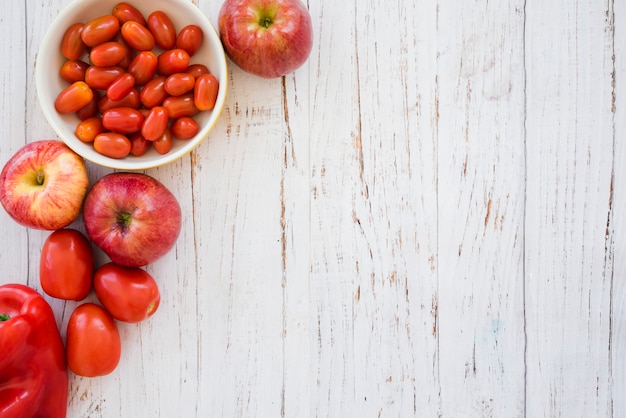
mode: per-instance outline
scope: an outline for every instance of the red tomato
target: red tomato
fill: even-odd
[[[198,109],[195,107],[193,93],[189,93],[179,96],[169,96],[163,101],[163,105],[166,109],[170,118],[175,119],[185,116],[192,116],[198,113]]]
[[[148,16],[147,25],[154,37],[157,45],[164,50],[168,50],[175,47],[176,39],[176,29],[174,25],[167,14],[162,11],[155,11]]]
[[[176,47],[185,50],[191,57],[197,52],[201,45],[203,40],[203,31],[199,26],[195,25],[188,25],[183,28],[179,33],[176,40]]]
[[[176,73],[184,72],[189,67],[190,56],[185,50],[177,48],[175,49],[167,50],[158,55],[157,70],[159,74],[166,76]]]
[[[188,73],[176,73],[169,76],[166,80],[164,86],[165,91],[170,95],[174,96],[178,96],[188,92],[194,88],[195,84],[195,80],[194,76]]]
[[[105,111],[102,116],[102,123],[107,130],[118,133],[126,134],[140,131],[144,121],[144,116],[136,109],[128,107],[119,107]]]
[[[119,21],[112,15],[106,15],[94,19],[85,24],[81,32],[81,39],[88,47],[93,47],[108,41],[114,38],[118,32],[120,27]]]
[[[92,65],[85,71],[85,82],[94,89],[101,90],[106,90],[115,79],[126,71],[120,66],[113,66],[101,67]]]
[[[140,156],[146,153],[151,146],[151,142],[146,140],[142,135],[140,131],[136,133],[129,135],[129,138],[131,142],[131,148],[130,153],[134,156]]]
[[[79,110],[89,104],[93,98],[93,91],[84,81],[77,81],[62,91],[57,97],[55,101],[55,108],[58,113],[73,113]]]
[[[124,73],[119,76],[111,83],[107,89],[106,94],[112,101],[120,101],[125,97],[134,89],[135,85],[135,79],[133,75],[129,73]]]
[[[130,153],[131,147],[131,142],[128,137],[122,134],[111,132],[105,132],[96,136],[93,143],[94,149],[101,154],[113,158],[124,158]]]
[[[143,25],[135,21],[126,21],[121,28],[121,32],[123,39],[127,42],[129,46],[139,51],[147,51],[152,50],[155,46],[155,39],[150,30]]]
[[[173,136],[180,139],[190,139],[198,133],[199,129],[199,125],[193,118],[189,117],[182,117],[173,121],[170,127],[170,130]]]
[[[89,240],[78,230],[68,228],[57,230],[51,233],[45,241],[41,252],[39,273],[41,286],[45,293],[53,297],[66,300],[81,300],[88,296],[91,289],[94,269],[94,254]]]
[[[140,51],[131,62],[128,68],[128,72],[132,74],[135,78],[136,85],[144,85],[154,77],[156,71],[158,59],[155,53],[151,51]]]
[[[149,81],[143,88],[140,93],[140,98],[141,102],[145,107],[150,108],[161,105],[168,95],[164,88],[166,77],[164,76],[159,76]]]
[[[81,33],[85,24],[79,23],[75,23],[66,30],[62,39],[61,50],[62,55],[69,60],[79,60],[88,47],[82,40]]]
[[[194,101],[195,107],[199,110],[212,110],[215,105],[219,89],[219,84],[216,78],[211,74],[203,74],[196,79],[194,91]]]
[[[100,117],[93,117],[80,121],[76,127],[75,132],[76,137],[82,141],[86,143],[90,143],[94,141],[95,137],[101,133],[105,132],[105,129],[103,125]]]
[[[62,79],[67,82],[71,84],[77,81],[84,81],[86,71],[89,66],[86,62],[79,60],[66,60],[62,66],[59,73]]]
[[[170,129],[166,127],[164,134],[159,138],[153,141],[152,140],[152,145],[155,150],[160,154],[166,154],[172,149],[173,145],[173,138]]]
[[[207,66],[203,64],[195,63],[197,64],[191,64],[185,71],[185,72],[190,74],[196,78],[203,74],[209,74],[210,72]]]
[[[105,42],[91,49],[89,56],[92,63],[94,65],[102,67],[115,65],[121,62],[126,57],[126,50],[124,46],[118,42],[112,41]]]
[[[84,303],[76,308],[72,313],[68,322],[66,337],[66,349],[68,366],[72,372],[80,376],[89,377],[103,376],[112,373],[119,363],[121,356],[121,340],[118,328],[113,317],[102,307],[93,303]]]
[[[118,20],[122,24],[128,21],[134,21],[138,22],[144,26],[148,25],[147,24],[146,20],[141,12],[133,6],[127,3],[123,2],[118,4],[113,8],[112,13]]]
[[[100,99],[100,96],[97,90],[93,90],[93,97],[91,101],[87,105],[80,109],[75,113],[80,120],[84,120],[96,116],[98,113],[98,103]]]
[[[155,313],[160,303],[160,295],[158,285],[152,276],[143,269],[124,267],[111,262],[101,266],[94,274],[94,288],[97,298],[111,315],[117,320],[132,323],[143,321]]]
[[[103,113],[108,110],[119,107],[128,107],[138,109],[141,105],[139,97],[139,91],[134,87],[128,94],[121,99],[117,101],[111,100],[111,98],[106,95],[99,99],[98,106],[99,111]]]
[[[149,141],[154,141],[164,134],[169,122],[168,114],[165,108],[161,106],[154,106],[145,118],[141,130],[142,136]]]

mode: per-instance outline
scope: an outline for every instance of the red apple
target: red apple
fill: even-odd
[[[85,161],[60,140],[40,140],[29,143],[18,150],[6,163],[0,173],[0,202],[8,214],[18,223],[32,229],[53,230],[60,229],[70,224],[80,215],[81,209],[89,184]]]
[[[154,178],[143,173],[113,172],[100,178],[86,195],[83,210],[83,218],[86,232],[94,244],[101,249],[114,262],[125,267],[141,267],[155,261],[164,255],[174,246],[181,229],[181,210],[177,199],[164,185]]]
[[[280,77],[297,69],[306,61],[311,51],[313,38],[311,18],[308,10],[300,0],[226,0],[221,7],[218,18],[218,24],[221,38],[225,51],[231,60],[245,71],[266,78]]]

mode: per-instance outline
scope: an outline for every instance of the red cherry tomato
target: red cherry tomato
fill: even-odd
[[[121,32],[123,39],[127,42],[129,46],[139,51],[147,51],[152,50],[155,46],[155,38],[147,27],[135,21],[126,21],[121,28]]]
[[[123,2],[117,4],[112,11],[113,16],[115,16],[122,25],[128,21],[135,21],[143,25],[143,26],[147,26],[147,23],[142,13],[137,9],[133,6],[127,3]]]
[[[93,143],[94,149],[101,154],[113,158],[123,158],[129,155],[132,145],[128,137],[122,134],[111,132],[105,132],[96,136]]]
[[[174,96],[178,96],[188,92],[194,88],[195,84],[195,80],[194,76],[188,73],[176,73],[167,77],[164,86],[165,91],[170,95]]]
[[[168,95],[164,88],[166,77],[164,76],[159,76],[149,81],[143,88],[140,93],[140,99],[143,105],[147,108],[151,108],[162,104],[164,100],[168,97]]]
[[[142,136],[149,141],[153,141],[161,137],[165,133],[169,120],[167,110],[161,106],[154,106],[145,118],[141,130]]]
[[[86,71],[89,66],[86,62],[79,60],[66,60],[62,66],[59,72],[60,75],[63,80],[71,84],[77,81],[84,81]]]
[[[126,50],[124,46],[118,42],[112,41],[107,41],[91,49],[89,56],[92,64],[100,67],[111,66],[118,64],[126,57]]]
[[[144,85],[153,78],[156,72],[158,59],[155,53],[151,51],[140,51],[131,62],[128,68],[128,72],[132,74],[135,78],[136,85]]]
[[[170,96],[166,98],[163,102],[163,106],[167,110],[169,117],[173,119],[177,119],[184,116],[192,116],[198,113],[198,109],[195,107],[193,93],[189,93],[179,96]]]
[[[120,66],[113,66],[101,67],[92,65],[85,71],[85,82],[94,89],[101,90],[106,90],[115,79],[126,71]]]
[[[92,287],[92,280],[94,269],[94,254],[89,240],[78,230],[67,228],[57,230],[51,233],[45,241],[41,252],[39,273],[41,286],[45,293],[52,297],[67,300],[81,300],[87,297]]]
[[[94,117],[98,114],[98,103],[100,99],[100,95],[97,90],[93,90],[93,97],[91,101],[85,106],[77,111],[76,114],[81,121],[89,118]]]
[[[166,154],[172,149],[173,145],[173,138],[170,129],[166,127],[164,134],[159,138],[153,141],[152,140],[152,145],[155,150],[160,154]]]
[[[175,49],[167,50],[158,55],[157,70],[159,74],[167,76],[176,73],[184,72],[189,67],[190,56],[185,50],[177,48]]]
[[[99,99],[98,106],[99,111],[103,113],[108,110],[119,107],[128,107],[138,109],[142,105],[139,98],[140,92],[134,87],[128,94],[121,99],[117,101],[112,100],[106,95]]]
[[[133,75],[129,73],[124,73],[119,76],[111,83],[107,89],[106,94],[111,100],[116,101],[120,101],[125,97],[134,89],[135,85],[135,79]]]
[[[142,268],[124,267],[111,262],[99,267],[94,276],[94,288],[97,298],[111,315],[119,321],[134,323],[142,321],[153,315],[159,307],[160,297],[158,285],[152,276]]]
[[[131,142],[131,148],[130,153],[134,156],[140,156],[146,153],[151,146],[151,141],[147,141],[142,135],[141,132],[130,134],[129,138]]]
[[[147,25],[155,39],[156,45],[165,50],[171,49],[175,47],[176,39],[176,28],[167,14],[162,11],[155,11],[148,16]]]
[[[79,60],[88,47],[82,40],[81,33],[85,24],[79,23],[75,23],[66,30],[62,39],[61,50],[62,55],[69,60]]]
[[[94,19],[85,24],[81,32],[81,39],[88,47],[94,47],[110,40],[114,38],[118,32],[120,27],[119,21],[112,15],[106,15]]]
[[[140,131],[144,121],[144,117],[137,109],[126,107],[119,107],[105,111],[102,116],[102,123],[107,130],[118,133],[126,134]]]
[[[103,376],[112,373],[118,365],[121,357],[121,340],[118,328],[113,317],[102,307],[93,303],[84,303],[76,308],[72,313],[68,322],[66,336],[66,349],[68,366],[72,372],[80,376],[89,377]]]
[[[180,117],[172,122],[170,129],[173,136],[180,139],[190,139],[198,133],[199,129],[199,125],[193,118],[189,117]]]
[[[199,110],[212,110],[215,105],[219,89],[219,84],[216,78],[211,74],[203,74],[196,79],[194,91],[194,101],[195,107]]]
[[[181,29],[177,37],[176,42],[176,47],[185,50],[192,57],[199,49],[203,41],[203,31],[199,26],[195,25],[189,25]]]
[[[62,91],[57,97],[55,101],[55,108],[57,112],[65,114],[68,113],[73,113],[77,111],[90,103],[93,98],[93,91],[84,81],[77,81]]]
[[[94,141],[96,136],[106,131],[102,123],[102,119],[99,117],[92,117],[81,121],[77,125],[75,130],[75,134],[78,139],[86,143],[90,143]]]
[[[209,74],[210,72],[207,66],[203,64],[195,63],[197,64],[191,64],[185,71],[185,72],[190,74],[196,78],[203,74]]]

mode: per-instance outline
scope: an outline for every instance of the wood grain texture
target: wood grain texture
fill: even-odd
[[[624,2],[577,0],[449,3],[444,1],[340,2],[308,1],[315,33],[313,51],[306,65],[283,78],[268,81],[246,74],[230,62],[227,105],[214,131],[198,148],[172,165],[147,171],[174,192],[183,210],[183,229],[174,249],[147,269],[160,283],[162,302],[156,315],[141,324],[119,324],[124,346],[121,363],[112,375],[91,379],[71,375],[68,417],[621,417],[626,415],[626,260],[626,147],[625,143],[626,9]],[[9,2],[0,12],[1,60],[0,165],[27,141],[55,136],[38,107],[33,74],[39,45],[49,23],[70,0]],[[48,233],[24,229],[0,210],[0,282],[24,282],[38,289],[39,251]],[[63,335],[76,302],[64,302],[48,297]],[[216,23],[221,2],[193,0],[212,22]],[[92,181],[111,171],[88,164]],[[72,226],[83,230],[80,218]]]

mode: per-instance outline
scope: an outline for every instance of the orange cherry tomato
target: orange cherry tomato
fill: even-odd
[[[119,107],[105,111],[102,116],[102,123],[107,130],[117,133],[127,134],[140,131],[144,121],[144,116],[136,109],[128,107]]]
[[[135,21],[127,21],[122,25],[121,30],[122,36],[129,46],[139,51],[147,51],[152,50],[155,46],[155,38],[147,27]]]
[[[66,30],[62,39],[61,50],[62,55],[69,60],[79,60],[87,49],[87,45],[82,40],[81,33],[85,24],[79,23],[75,23]]]
[[[100,99],[100,95],[97,90],[93,90],[93,97],[91,101],[85,106],[77,111],[76,114],[81,121],[95,116],[97,115],[99,111],[98,107],[98,103]]]
[[[83,120],[77,124],[75,131],[76,137],[83,142],[88,143],[92,143],[97,135],[106,131],[102,123],[102,119],[96,116]]]
[[[93,303],[84,303],[76,308],[72,313],[68,322],[66,336],[66,349],[68,366],[72,372],[80,376],[89,377],[103,376],[112,373],[118,365],[121,357],[121,340],[118,328],[113,317],[102,307]]]
[[[142,103],[145,107],[150,108],[162,104],[164,100],[168,97],[168,95],[164,88],[166,77],[164,76],[160,76],[148,81],[140,92],[140,99]]]
[[[173,136],[180,139],[190,139],[198,133],[199,129],[199,125],[193,118],[189,117],[180,117],[172,122],[170,129]]]
[[[115,101],[106,95],[99,99],[98,106],[98,110],[102,113],[110,109],[121,107],[128,107],[136,109],[140,109],[141,103],[139,97],[139,92],[135,87],[125,96],[119,100]]]
[[[192,57],[199,49],[203,41],[203,31],[199,26],[195,25],[189,25],[181,29],[177,37],[176,42],[176,47],[185,50]]]
[[[155,38],[156,45],[165,50],[171,49],[175,47],[176,39],[176,28],[167,14],[162,11],[155,11],[148,16],[147,22],[147,26]]]
[[[39,274],[41,286],[45,293],[55,298],[67,300],[81,300],[87,297],[92,287],[92,279],[94,271],[94,254],[89,240],[80,231],[70,228],[53,231],[45,241],[41,252]]]
[[[207,66],[203,64],[195,63],[197,64],[191,64],[185,71],[185,72],[190,74],[196,78],[203,74],[209,74],[210,72]]]
[[[120,321],[135,323],[145,320],[156,312],[160,303],[160,293],[157,283],[151,275],[143,269],[138,267],[124,267],[110,261],[96,270],[93,280],[95,293],[99,301],[114,318]]]
[[[111,83],[107,89],[106,94],[111,100],[116,101],[122,100],[125,97],[135,88],[135,79],[133,75],[129,73],[124,73],[119,76]]]
[[[154,106],[145,118],[141,130],[142,136],[149,141],[153,141],[158,139],[164,134],[169,122],[167,110],[161,106]]]
[[[167,76],[175,73],[184,72],[188,68],[190,60],[189,54],[183,49],[176,48],[176,49],[167,50],[158,55],[157,70],[159,74]]]
[[[173,138],[171,132],[169,128],[167,128],[161,137],[152,142],[152,147],[160,154],[167,154],[172,149],[173,145]]]
[[[128,72],[132,74],[135,78],[136,85],[143,85],[154,78],[156,71],[158,59],[155,53],[151,51],[141,51],[132,60],[128,68]]]
[[[62,91],[57,97],[55,101],[55,108],[57,112],[64,114],[75,112],[87,105],[93,98],[93,90],[83,81],[77,81]]]
[[[120,66],[113,66],[101,67],[92,65],[85,71],[85,82],[94,89],[101,90],[106,90],[115,79],[126,71]]]
[[[131,142],[131,147],[130,154],[134,156],[140,156],[146,153],[151,146],[151,141],[147,141],[142,135],[141,132],[130,134],[129,138]]]
[[[100,67],[111,66],[118,64],[126,57],[126,50],[123,45],[118,42],[112,41],[107,41],[92,48],[89,55],[92,64]]]
[[[94,19],[85,24],[81,32],[81,39],[88,47],[93,47],[113,39],[119,31],[120,25],[118,20],[112,15],[105,15]]]
[[[84,81],[86,71],[89,66],[86,62],[79,60],[67,60],[61,67],[59,73],[62,79],[67,82],[71,84],[77,81]]]
[[[192,116],[198,113],[198,109],[196,107],[194,103],[194,97],[193,93],[189,93],[179,96],[170,96],[166,98],[163,102],[163,106],[167,110],[169,117],[173,119],[177,119],[184,116]]]
[[[127,3],[123,2],[117,4],[112,11],[113,16],[115,16],[122,25],[128,21],[136,21],[144,26],[148,26],[145,18],[141,12],[133,6]]]
[[[195,107],[199,110],[212,110],[215,105],[219,89],[219,84],[216,78],[211,74],[203,74],[196,79],[194,91],[194,101]]]
[[[93,143],[94,149],[101,154],[113,158],[124,158],[130,153],[131,143],[128,137],[122,134],[111,132],[105,132],[96,136]]]
[[[195,84],[195,79],[192,74],[186,73],[176,73],[167,77],[164,86],[165,91],[172,96],[177,96],[181,95],[190,91],[194,88]]]

